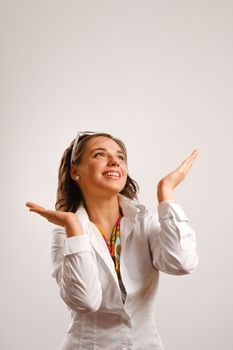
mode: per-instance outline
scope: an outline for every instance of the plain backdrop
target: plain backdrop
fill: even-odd
[[[59,290],[51,274],[49,255],[49,243],[52,224],[25,209],[25,201],[33,201],[52,209],[56,198],[57,172],[62,153],[76,135],[77,130],[106,131],[122,139],[128,148],[130,174],[140,185],[140,201],[152,210],[157,210],[156,185],[161,178],[174,169],[197,147],[200,153],[185,181],[175,190],[176,201],[181,205],[197,235],[200,262],[197,270],[191,275],[178,277],[161,274],[155,313],[159,331],[167,350],[232,350],[233,296],[232,268],[233,264],[232,196],[233,76],[233,2],[225,0],[174,0],[170,1],[76,0],[1,0],[0,18],[1,44],[0,66],[1,72],[1,126],[0,130],[1,154],[1,228],[0,255],[1,259],[0,316],[1,328],[0,349],[5,350],[57,350],[69,324],[69,311],[59,295]]]

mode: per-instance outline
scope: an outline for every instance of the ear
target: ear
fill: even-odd
[[[73,180],[76,181],[76,178],[78,174],[77,173],[77,166],[76,166],[72,164],[70,170],[70,175]]]

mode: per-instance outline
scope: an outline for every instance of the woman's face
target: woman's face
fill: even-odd
[[[76,174],[80,176],[78,183],[85,199],[85,195],[103,196],[115,195],[122,191],[125,186],[127,178],[127,167],[124,153],[120,147],[116,142],[109,138],[101,136],[97,136],[90,139],[87,144],[80,163],[75,167]]]

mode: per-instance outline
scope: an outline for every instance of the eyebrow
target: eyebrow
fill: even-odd
[[[98,148],[94,149],[90,152],[91,154],[96,151],[100,150],[104,151],[108,151],[107,150],[106,148]],[[125,153],[123,151],[119,150],[116,151],[117,154],[121,154],[125,155]]]

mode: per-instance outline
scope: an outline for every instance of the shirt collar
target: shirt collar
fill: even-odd
[[[144,213],[146,209],[144,205],[140,204],[137,200],[130,199],[120,194],[119,193],[118,198],[119,204],[122,209],[123,214],[130,220],[133,222],[134,222],[137,214],[140,213]]]

